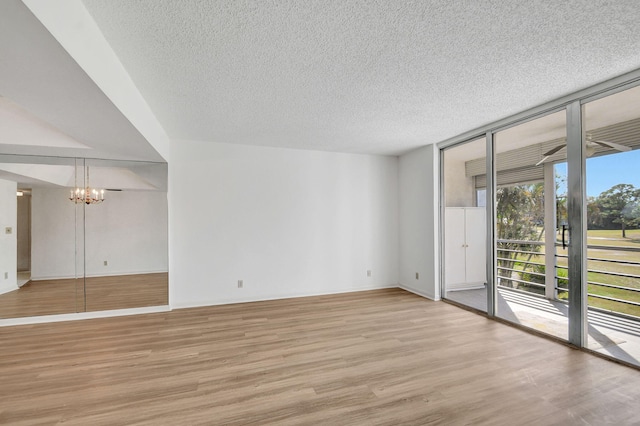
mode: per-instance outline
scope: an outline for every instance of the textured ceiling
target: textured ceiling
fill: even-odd
[[[422,145],[437,142],[640,67],[640,10],[637,0],[493,1],[427,0],[405,1],[343,0],[291,1],[84,0],[86,7],[171,138],[349,152],[397,154]]]

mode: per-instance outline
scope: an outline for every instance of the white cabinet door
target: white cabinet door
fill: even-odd
[[[467,208],[465,211],[465,229],[466,251],[466,283],[473,285],[483,284],[486,280],[486,231],[485,208]]]
[[[471,208],[455,207],[445,209],[445,224],[444,228],[445,248],[445,265],[444,269],[446,290],[464,289],[481,286],[486,282],[486,225],[484,208]]]
[[[447,208],[445,211],[445,227],[444,231],[445,243],[445,266],[444,270],[445,276],[445,285],[446,289],[455,288],[456,285],[465,283],[466,279],[465,262],[465,208]]]

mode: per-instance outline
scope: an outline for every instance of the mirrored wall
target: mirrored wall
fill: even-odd
[[[167,186],[167,165],[163,163],[29,156],[0,155],[0,224],[2,228],[0,251],[0,319],[168,305]]]

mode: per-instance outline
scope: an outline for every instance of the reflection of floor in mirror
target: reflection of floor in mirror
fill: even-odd
[[[154,273],[152,274],[122,275],[117,276],[89,277],[85,279],[65,279],[34,281],[30,281],[17,290],[0,295],[0,318],[11,318],[69,313],[168,305],[168,273]]]
[[[498,292],[498,317],[565,340],[568,338],[568,308],[566,304],[501,288]],[[640,366],[640,321],[589,310],[588,348],[593,350]],[[487,294],[485,288],[473,290],[451,291],[447,292],[446,298],[461,304],[486,312]]]
[[[152,306],[168,305],[168,273],[157,273],[155,274],[144,274],[121,276],[86,277],[86,311],[94,311]]]

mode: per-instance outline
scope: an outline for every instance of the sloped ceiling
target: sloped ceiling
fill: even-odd
[[[83,0],[83,3],[171,138],[361,153],[398,154],[429,143],[435,143],[640,67],[640,9],[636,0],[505,1],[501,0],[468,1],[278,0],[259,2],[231,0],[206,1],[190,0]]]
[[[77,141],[46,122],[36,117],[6,98],[0,96],[0,140],[0,144],[7,145],[71,148],[80,148],[89,149],[89,147]]]
[[[140,133],[56,40],[20,0],[1,0],[0,5],[0,153],[22,155],[37,155],[156,161],[165,161]]]
[[[77,168],[81,176],[76,176],[76,167],[69,165],[8,163],[0,163],[0,179],[8,180],[17,182],[20,187],[30,188],[35,187],[63,187],[67,188],[84,187],[87,183],[82,175],[85,169]],[[166,190],[162,184],[162,180],[166,181],[166,174],[163,174],[164,170],[152,170],[152,173],[147,173],[148,177],[152,177],[151,182],[136,172],[136,164],[126,167],[104,167],[96,166],[90,167],[90,178],[88,183],[94,188],[105,188],[121,190],[147,190],[151,191]],[[156,181],[160,184],[150,183]]]

